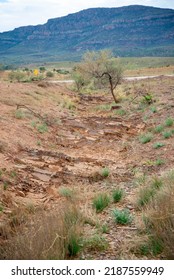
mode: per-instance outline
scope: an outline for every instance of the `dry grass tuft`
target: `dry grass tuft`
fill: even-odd
[[[154,240],[158,241],[162,248],[166,258],[174,259],[174,171],[167,173],[167,175],[163,177],[164,186],[153,198],[150,203],[147,207],[144,213],[144,220],[145,226],[150,238]]]
[[[77,254],[80,249],[81,227],[82,223],[82,219],[81,215],[78,210],[78,208],[71,203],[67,203],[65,206],[58,211],[47,212],[45,213],[41,212],[31,218],[29,222],[28,222],[20,233],[18,226],[15,233],[9,240],[6,244],[0,251],[0,259],[6,259],[29,260],[34,259],[38,260],[43,259],[66,259],[71,258]]]

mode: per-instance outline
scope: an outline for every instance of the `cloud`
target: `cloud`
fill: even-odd
[[[115,0],[90,0],[86,1],[76,0],[71,1],[69,0],[34,0],[0,0],[0,19],[1,17],[0,31],[4,31],[13,29],[16,27],[28,25],[33,25],[42,24],[46,22],[49,18],[53,18],[62,16],[88,8],[93,7],[113,7],[124,6],[128,5],[135,4],[166,7],[174,8],[174,2],[172,5],[170,0],[141,0],[137,1],[131,0],[121,0],[123,1]]]

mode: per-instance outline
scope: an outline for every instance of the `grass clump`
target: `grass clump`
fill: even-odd
[[[166,139],[170,138],[172,135],[173,134],[172,131],[167,131],[163,132],[163,137]]]
[[[164,143],[156,142],[158,143],[154,143],[153,148],[157,149],[162,147],[166,145]]]
[[[164,184],[163,188],[160,188],[159,192],[155,195],[146,209],[144,213],[145,217],[143,221],[144,221],[145,229],[148,234],[149,240],[151,242],[153,249],[153,254],[157,255],[163,252],[163,256],[164,256],[168,259],[174,259],[174,233],[173,235],[174,229],[174,171],[167,173],[163,178],[163,184]]]
[[[112,194],[112,196],[114,203],[116,203],[120,201],[122,199],[123,195],[123,190],[119,188],[118,188],[114,190]]]
[[[91,250],[94,251],[105,251],[108,247],[108,243],[106,239],[102,236],[100,234],[96,234],[91,237],[86,239],[84,243],[84,247],[88,248],[91,252]]]
[[[155,165],[158,166],[162,165],[166,162],[164,160],[159,158],[159,160],[158,158],[155,162]]]
[[[174,120],[171,118],[167,118],[165,122],[165,126],[170,127],[174,124]]]
[[[0,203],[0,212],[3,212],[4,208]]]
[[[102,169],[101,174],[104,178],[108,177],[110,173],[109,168],[106,167]]]
[[[141,135],[139,140],[141,140],[139,141],[143,144],[145,144],[151,141],[153,137],[154,136],[150,133],[142,135]]]
[[[160,133],[164,130],[164,126],[163,125],[159,125],[155,127],[154,132],[156,133]]]
[[[131,223],[132,219],[132,215],[131,215],[129,210],[127,209],[120,210],[116,209],[114,209],[113,212],[114,219],[117,224],[119,224],[123,225]]]
[[[23,111],[18,109],[18,110],[15,111],[15,118],[18,119],[24,119],[25,117],[25,115]]]
[[[43,124],[39,124],[37,127],[38,132],[42,133],[42,134],[46,132],[48,132],[48,127],[44,122]]]
[[[157,108],[154,106],[150,108],[150,109],[152,113],[156,113],[157,112]]]
[[[6,243],[0,251],[0,255],[1,259],[17,259],[30,260],[34,259],[39,260],[60,260],[72,258],[78,254],[81,248],[81,244],[82,228],[83,223],[81,214],[77,208],[71,203],[67,203],[57,211],[45,212],[46,211],[39,212],[26,222],[24,227],[20,228],[20,232],[17,225],[13,227],[13,235]]]
[[[159,189],[163,187],[163,180],[161,178],[155,177],[150,183],[149,181],[139,189],[137,203],[138,208],[141,207],[139,208],[143,207],[149,203],[156,194]]]
[[[72,198],[74,193],[73,192],[71,189],[67,188],[61,188],[59,191],[59,193],[63,196],[67,198]]]
[[[101,227],[101,232],[105,234],[109,233],[109,228],[107,224],[103,224]]]
[[[100,194],[93,199],[93,208],[95,208],[97,213],[101,212],[109,205],[110,201],[110,196],[109,198],[108,194],[104,193],[102,193]]]

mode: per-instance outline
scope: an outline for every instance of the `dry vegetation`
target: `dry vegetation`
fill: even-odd
[[[174,221],[174,177],[173,173],[174,155],[174,86],[173,77],[162,76],[157,78],[135,81],[125,81],[117,87],[118,105],[114,107],[112,96],[102,90],[95,92],[89,87],[79,94],[72,90],[73,86],[51,82],[51,77],[45,80],[37,81],[10,81],[8,72],[0,72],[0,104],[1,108],[0,123],[1,134],[0,151],[0,259],[139,259],[174,259],[173,239]]]

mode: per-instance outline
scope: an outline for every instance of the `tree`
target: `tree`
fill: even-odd
[[[97,52],[87,52],[84,56],[81,62],[77,65],[76,69],[76,73],[79,73],[84,79],[89,81],[92,79],[94,80],[95,84],[106,87],[109,87],[111,93],[113,97],[115,102],[117,103],[118,101],[114,93],[114,91],[122,79],[122,74],[123,72],[121,68],[118,64],[118,59],[114,58],[112,55],[112,53],[106,50]]]

